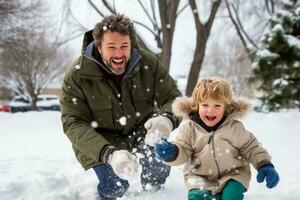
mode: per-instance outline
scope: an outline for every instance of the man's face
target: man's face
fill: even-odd
[[[129,35],[123,35],[117,32],[113,32],[108,31],[103,34],[103,40],[100,47],[97,48],[102,56],[103,62],[111,69],[114,74],[119,75],[123,74],[126,68],[128,62],[130,58],[131,46],[130,38]]]

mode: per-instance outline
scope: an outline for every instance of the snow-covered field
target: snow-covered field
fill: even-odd
[[[0,200],[96,200],[97,196],[96,191],[97,179],[92,170],[84,171],[77,162],[73,154],[70,143],[67,138],[63,133],[60,121],[60,112],[29,112],[25,113],[0,113]],[[273,162],[281,178],[279,185],[273,189],[268,189],[262,184],[258,184],[255,180],[256,172],[254,169],[251,185],[249,190],[245,196],[245,200],[263,200],[267,199],[278,200],[300,200],[300,174],[298,169],[300,165],[299,153],[300,151],[300,112],[295,110],[291,110],[278,113],[272,113],[266,114],[253,112],[244,119],[246,128],[254,133],[257,137],[268,150],[273,158]],[[129,196],[122,197],[122,200],[161,200],[168,199],[181,200],[186,199],[186,191],[183,184],[183,180],[181,171],[182,167],[174,167],[163,191],[152,193],[143,193],[141,192],[139,183],[133,183],[133,187],[131,187]]]

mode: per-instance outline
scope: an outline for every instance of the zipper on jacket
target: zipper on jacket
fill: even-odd
[[[212,139],[213,135],[214,134],[210,135],[207,145],[208,143],[209,145]]]
[[[214,141],[214,136],[215,132],[212,132],[212,134],[209,139],[208,143],[208,145],[211,141],[212,143],[213,157],[217,168],[218,174],[218,178],[220,179],[221,178],[219,165],[216,158],[216,155]]]

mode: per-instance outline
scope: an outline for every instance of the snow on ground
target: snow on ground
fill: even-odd
[[[0,113],[0,196],[2,200],[98,200],[96,189],[97,179],[92,170],[84,171],[74,157],[71,146],[67,137],[63,134],[59,112],[29,112],[25,113]],[[300,175],[297,170],[300,165],[299,153],[300,151],[300,115],[299,111],[293,110],[276,113],[272,113],[266,114],[253,112],[243,120],[247,129],[255,134],[257,137],[268,150],[273,158],[273,162],[280,175],[281,179],[279,184],[276,188],[269,190],[262,184],[257,184],[255,178],[257,172],[253,169],[253,175],[249,191],[245,195],[245,200],[258,200],[262,199],[283,200],[295,200],[300,198]],[[172,168],[171,174],[165,186],[165,190],[154,193],[142,193],[140,184],[136,182],[131,185],[130,194],[120,199],[125,200],[159,200],[168,199],[181,200],[186,199],[186,191],[184,187],[182,173],[182,166]]]

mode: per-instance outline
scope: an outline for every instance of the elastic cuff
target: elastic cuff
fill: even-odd
[[[105,145],[102,149],[99,156],[99,161],[105,163],[107,163],[109,155],[113,153],[115,150],[119,150],[117,148],[111,145]]]
[[[166,112],[161,115],[164,116],[168,118],[172,123],[173,127],[173,130],[179,126],[179,121],[172,113]]]
[[[268,162],[263,162],[259,163],[259,164],[257,168],[258,170],[263,167],[270,166],[272,166],[274,169],[274,165],[272,163]]]

